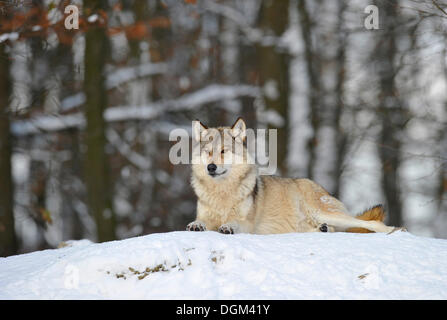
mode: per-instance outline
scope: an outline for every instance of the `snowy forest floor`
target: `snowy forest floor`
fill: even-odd
[[[4,258],[0,258],[0,299],[447,299],[447,240],[420,237],[404,232],[397,232],[390,235],[380,234],[316,233],[270,235],[266,236],[242,234],[236,235],[222,235],[215,232],[171,232],[97,244],[86,240],[70,242],[70,246],[59,249],[41,251]]]

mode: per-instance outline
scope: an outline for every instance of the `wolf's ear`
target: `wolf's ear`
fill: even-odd
[[[246,125],[244,121],[240,116],[236,121],[231,128],[231,135],[235,138],[239,137],[243,142],[246,136]]]
[[[202,134],[205,135],[208,128],[208,127],[203,124],[198,120],[194,120],[193,123],[192,127],[193,139],[194,141],[198,142],[201,140],[201,136]]]

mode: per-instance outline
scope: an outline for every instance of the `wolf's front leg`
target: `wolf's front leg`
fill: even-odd
[[[186,228],[187,231],[207,231],[206,224],[200,221],[196,220],[188,224]]]

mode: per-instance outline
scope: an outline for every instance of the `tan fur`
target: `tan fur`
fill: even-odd
[[[247,156],[239,154],[232,154],[231,150],[236,153],[235,149],[223,142],[218,146],[214,143],[214,152],[210,152],[213,142],[207,142],[207,134],[209,129],[202,125],[201,139],[196,146],[206,150],[199,154],[203,163],[193,165],[191,184],[198,198],[196,220],[188,225],[187,230],[211,230],[223,232],[230,230],[235,233],[273,234],[295,232],[319,232],[322,225],[327,224],[330,232],[337,231],[362,232],[391,232],[397,229],[383,224],[384,214],[382,206],[377,206],[357,217],[351,216],[343,204],[319,185],[309,179],[295,179],[270,176],[259,176],[255,165],[247,163]],[[245,123],[239,118],[233,127],[216,128],[223,139],[225,130],[229,130],[235,142],[242,144],[244,137]],[[244,163],[225,166],[223,160],[223,156],[218,150],[224,150],[233,157],[243,157]],[[219,172],[223,172],[221,176],[215,177],[210,176],[207,168],[207,164],[216,164]],[[196,127],[198,133],[200,128]]]

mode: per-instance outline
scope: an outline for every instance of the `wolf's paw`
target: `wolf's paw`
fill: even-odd
[[[325,223],[324,223],[320,225],[319,228],[320,232],[329,232],[329,228],[327,224]]]
[[[220,233],[227,234],[234,234],[234,228],[229,225],[225,225],[225,224],[223,225],[218,228],[218,232]]]
[[[186,228],[187,231],[206,231],[206,225],[204,223],[196,221],[189,223]]]

